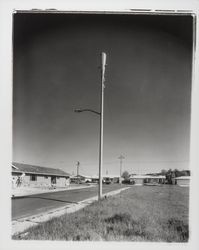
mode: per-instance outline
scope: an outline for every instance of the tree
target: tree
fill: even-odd
[[[167,174],[167,170],[163,169],[161,171],[161,175],[166,175]]]
[[[168,184],[172,184],[172,171],[173,170],[169,169],[166,174],[166,180]]]
[[[128,180],[129,179],[129,175],[128,171],[124,171],[122,175],[122,177],[125,179],[123,180]]]
[[[180,177],[180,176],[184,175],[183,171],[181,171],[177,169],[174,170],[175,176],[176,177]]]

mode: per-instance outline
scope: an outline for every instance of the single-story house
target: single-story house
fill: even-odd
[[[71,183],[83,183],[92,182],[92,180],[90,176],[80,175],[74,175],[76,176],[71,176],[70,179]]]
[[[179,176],[181,177],[176,177],[175,180],[176,180],[176,184],[180,186],[189,186],[190,184],[190,176]]]
[[[94,183],[99,183],[99,176],[98,175],[94,175],[92,176],[91,177],[91,182]]]
[[[164,182],[166,178],[165,176],[161,175],[131,175],[130,178],[130,182],[135,185],[153,184],[160,184],[164,183]]]
[[[65,187],[69,185],[70,183],[70,174],[67,173],[62,170],[53,168],[37,166],[27,164],[17,163],[13,162],[12,167],[12,184],[13,188],[21,186],[25,186],[36,187],[41,186],[52,187]]]
[[[123,178],[117,175],[107,175],[109,174],[103,176],[103,182],[106,182],[108,180],[112,183],[118,183],[122,181],[123,179]]]
[[[71,176],[70,179],[72,183],[85,183],[83,182],[88,183],[86,182],[94,183],[98,183],[99,181],[99,176],[95,175],[91,176],[81,175],[74,175],[76,176]],[[120,177],[115,175],[103,175],[102,177],[102,181],[105,183],[108,179],[110,182],[111,183],[118,183],[120,179]]]

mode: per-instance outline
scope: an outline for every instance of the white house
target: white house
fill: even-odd
[[[177,177],[175,178],[176,182],[177,185],[182,186],[189,186],[190,184],[190,176],[180,176],[182,177]]]
[[[106,174],[107,175],[103,175],[103,181],[106,182],[106,180],[110,180],[112,184],[113,183],[117,183],[121,182],[124,178],[123,178],[118,175],[114,175]]]
[[[130,178],[130,182],[134,184],[134,185],[138,185],[140,186],[146,184],[152,184],[150,185],[155,184],[161,184],[165,182],[163,181],[167,178],[165,176],[161,175],[131,175]]]
[[[76,176],[71,176],[70,179],[71,183],[88,183],[92,182],[92,180],[91,176],[81,175],[74,175]]]
[[[13,188],[21,186],[27,186],[36,187],[41,186],[52,187],[65,187],[69,185],[70,183],[70,174],[67,173],[62,170],[53,168],[36,166],[32,165],[25,164],[19,163],[13,163],[12,166],[12,184]]]

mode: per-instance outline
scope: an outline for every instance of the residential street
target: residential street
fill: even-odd
[[[95,187],[80,189],[71,190],[55,192],[51,193],[46,193],[34,195],[31,195],[20,198],[12,199],[12,220],[15,220],[21,218],[38,214],[40,214],[49,210],[64,206],[71,203],[76,203],[89,198],[96,196],[98,191],[98,186]],[[114,185],[104,185],[103,188],[103,193],[104,193],[121,188],[121,185],[117,184],[112,184]]]

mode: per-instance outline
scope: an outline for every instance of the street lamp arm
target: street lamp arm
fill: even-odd
[[[84,111],[89,112],[90,112],[94,113],[98,115],[101,115],[101,113],[91,109],[76,109],[73,111],[79,113],[82,112],[86,112]]]

